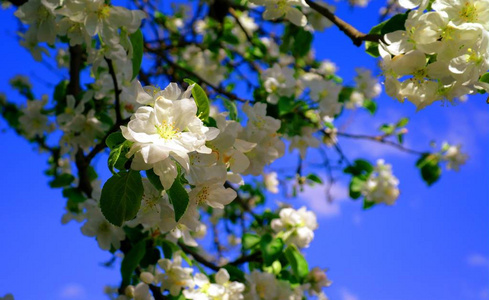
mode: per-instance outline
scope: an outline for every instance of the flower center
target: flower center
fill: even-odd
[[[174,137],[179,135],[179,128],[176,128],[174,122],[168,122],[164,121],[159,125],[155,125],[156,130],[160,137],[166,140],[170,140]]]
[[[202,204],[206,202],[209,195],[209,188],[206,186],[204,186],[198,194],[197,197],[197,204]]]
[[[466,1],[461,11],[460,12],[460,18],[466,22],[472,22],[472,23],[477,20],[478,16],[478,12],[477,9],[473,3],[468,3],[470,2]]]

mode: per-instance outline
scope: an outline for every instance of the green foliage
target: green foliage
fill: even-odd
[[[260,249],[261,249],[264,262],[265,266],[270,266],[273,262],[279,258],[282,253],[283,247],[284,247],[284,243],[282,239],[280,238],[273,238],[270,234],[266,234],[261,238],[260,243]]]
[[[158,175],[155,174],[153,169],[150,169],[146,171],[146,175],[151,184],[159,191],[163,191],[164,188],[160,180]]]
[[[132,275],[143,258],[146,252],[146,240],[141,240],[133,246],[129,252],[125,255],[123,261],[122,259],[121,267],[120,271],[122,276],[122,283],[124,287],[130,284]]]
[[[242,237],[242,246],[244,250],[249,250],[258,245],[260,241],[260,237],[258,235],[250,233],[244,233]]]
[[[68,186],[75,180],[75,177],[72,175],[67,173],[63,173],[63,174],[58,175],[49,183],[50,187],[54,188],[58,188]]]
[[[288,262],[291,266],[294,276],[301,282],[302,282],[309,272],[309,268],[308,264],[306,260],[300,252],[295,245],[289,245],[285,250],[284,254]]]
[[[368,161],[360,159],[356,159],[353,164],[349,166],[344,169],[344,173],[353,175],[349,185],[349,194],[352,199],[358,199],[361,195],[361,191],[367,179],[372,172],[373,171],[373,167]]]
[[[183,186],[179,178],[176,178],[171,187],[167,192],[168,196],[173,206],[175,214],[175,220],[177,223],[186,211],[188,207],[189,203],[189,196],[187,192]]]
[[[102,189],[100,201],[100,206],[103,214],[109,222],[117,226],[122,226],[123,223],[134,218],[139,210],[143,194],[143,190],[142,179],[139,171],[129,170],[131,171],[121,171],[107,180]]]
[[[292,55],[296,57],[302,57],[306,55],[309,51],[311,47],[313,36],[311,32],[305,30],[304,28],[296,26],[292,24],[288,24],[285,28],[284,34],[282,38],[282,43],[280,46],[280,51],[284,53],[291,51]]]
[[[427,184],[429,186],[436,182],[439,178],[441,174],[441,169],[439,165],[439,158],[436,154],[424,153],[416,163],[416,167],[420,169],[422,178]]]
[[[204,121],[209,117],[210,109],[210,103],[206,93],[205,92],[200,85],[199,85],[190,79],[184,79],[185,82],[191,85],[194,84],[194,86],[192,90],[192,95],[196,104],[198,109],[197,113],[198,117]]]
[[[142,59],[143,59],[144,47],[144,40],[143,35],[140,29],[138,29],[138,30],[129,36],[132,45],[133,51],[132,62],[133,70],[132,78],[130,79],[134,79],[138,74],[141,67]]]

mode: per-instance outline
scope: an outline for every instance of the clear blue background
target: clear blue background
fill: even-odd
[[[394,207],[380,206],[368,211],[362,211],[361,204],[347,199],[344,181],[334,187],[336,201],[328,205],[323,190],[306,190],[298,200],[292,200],[295,206],[307,205],[317,212],[320,224],[315,240],[306,252],[310,264],[329,269],[328,274],[334,284],[325,291],[332,300],[434,300],[489,299],[489,176],[488,167],[489,105],[485,103],[485,96],[470,97],[468,102],[456,106],[435,104],[417,113],[411,103],[401,104],[384,95],[379,99],[380,109],[377,117],[372,118],[360,110],[341,119],[340,125],[343,131],[355,133],[370,133],[382,123],[393,122],[406,115],[411,118],[405,145],[421,150],[429,150],[429,141],[460,143],[471,158],[460,172],[444,172],[440,182],[429,188],[422,181],[414,164],[417,157],[369,142],[342,140],[343,148],[350,158],[365,157],[374,161],[381,157],[393,165],[394,172],[400,180],[401,196]],[[6,123],[0,119],[1,139],[0,161],[3,171],[0,180],[1,195],[0,204],[0,297],[9,292],[14,294],[17,300],[34,299],[107,299],[102,293],[104,284],[119,284],[118,267],[108,269],[100,266],[112,256],[98,248],[96,241],[81,234],[80,225],[74,222],[64,226],[60,222],[64,204],[60,190],[49,189],[43,171],[46,167],[47,154],[37,154],[30,145],[7,128]],[[24,102],[8,85],[8,80],[16,74],[23,74],[30,77],[37,95],[51,93],[53,87],[61,78],[46,67],[34,61],[28,52],[19,46],[15,34],[17,22],[13,16],[13,9],[0,11],[0,32],[2,39],[0,50],[0,91],[5,92],[11,101]],[[335,27],[318,34],[314,42],[318,58],[329,58],[339,65],[339,74],[348,83],[353,83],[354,68],[360,66],[376,68],[376,61],[364,53],[363,48],[357,48]],[[351,9],[343,4],[338,4],[338,14],[365,32],[378,22],[378,11],[383,1],[375,1],[366,9]],[[98,160],[99,169],[105,168],[105,161]],[[278,195],[270,199],[282,200]]]

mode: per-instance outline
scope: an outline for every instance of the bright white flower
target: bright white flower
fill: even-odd
[[[110,250],[112,245],[116,249],[120,249],[120,242],[125,239],[125,234],[122,228],[113,225],[108,222],[103,215],[98,205],[99,204],[95,202],[87,203],[86,217],[87,221],[81,228],[82,233],[87,236],[92,237],[96,237],[99,247],[104,250]]]
[[[373,77],[371,72],[372,71],[364,68],[355,68],[357,75],[354,79],[355,81],[357,90],[361,92],[368,99],[373,99],[379,96],[382,91],[382,88],[379,82],[378,78]]]
[[[277,178],[277,176],[278,176],[276,172],[272,172],[264,174],[264,183],[267,190],[272,193],[277,194],[279,190],[278,189],[279,182]]]
[[[461,165],[465,164],[466,160],[468,159],[468,155],[464,153],[461,152],[461,145],[460,144],[456,146],[454,145],[449,145],[448,143],[444,143],[442,146],[442,152],[443,150],[442,157],[441,155],[442,160],[447,161],[447,168],[448,170],[452,170],[459,171]]]
[[[307,23],[307,17],[295,6],[304,7],[309,7],[307,3],[303,0],[253,0],[250,2],[260,5],[265,5],[265,10],[262,17],[266,20],[273,20],[278,18],[283,17],[291,22],[297,26],[304,27]]]
[[[176,83],[171,83],[166,89],[160,92],[153,107],[146,106],[140,107],[132,117],[127,126],[121,126],[122,133],[127,140],[134,142],[127,156],[135,155],[131,167],[136,170],[145,170],[153,168],[165,189],[169,189],[177,175],[177,168],[175,161],[179,163],[187,172],[189,168],[189,158],[188,153],[195,151],[202,153],[211,153],[211,149],[205,146],[206,141],[215,138],[219,131],[215,128],[211,130],[203,124],[201,120],[196,116],[197,108],[194,99],[188,98],[190,88],[183,95]]]
[[[258,300],[262,299],[265,300],[269,300],[277,299],[278,292],[278,284],[277,280],[274,275],[266,272],[261,272],[255,269],[250,273],[245,275],[247,283],[247,290],[244,296],[244,300]]]
[[[216,54],[207,49],[203,50],[198,47],[194,45],[189,45],[191,46],[186,47],[182,54],[179,58],[184,60],[185,62],[194,73],[205,79],[210,83],[214,85],[218,85],[225,79],[226,69],[225,67],[221,65],[221,61],[225,58],[225,54],[223,53]]]
[[[308,211],[304,206],[298,210],[291,208],[282,208],[279,214],[280,218],[272,220],[271,225],[272,229],[277,233],[284,232],[283,239],[286,244],[293,244],[300,248],[307,248],[314,237],[314,230],[316,230],[318,226],[315,215],[312,211]]]
[[[54,10],[60,3],[56,0],[31,0],[23,4],[14,14],[17,17],[24,23],[31,25],[27,31],[30,32],[34,35],[39,42],[46,42],[49,44],[54,45],[57,31],[56,28],[56,16]]]
[[[460,25],[466,23],[478,23],[482,25],[486,30],[489,30],[489,2],[485,0],[435,0],[432,5],[432,8],[436,11],[445,13],[451,21],[456,25]]]
[[[193,286],[193,280],[191,275],[193,272],[193,268],[184,268],[181,266],[182,262],[182,259],[179,253],[175,253],[172,261],[168,259],[159,259],[158,264],[165,272],[157,276],[157,281],[161,282],[161,287],[162,291],[168,290],[172,296],[177,296],[182,288],[186,289],[185,288]]]
[[[262,81],[263,79],[265,89],[269,94],[266,101],[272,104],[277,104],[280,97],[283,96],[289,97],[293,95],[295,91],[295,85],[294,70],[289,67],[281,67],[277,64],[274,64],[272,68],[265,70],[261,75]]]
[[[46,133],[52,132],[53,128],[53,124],[49,122],[48,117],[43,113],[44,107],[47,103],[48,99],[47,95],[43,95],[42,100],[28,100],[26,107],[22,109],[22,116],[19,118],[20,126],[25,136],[29,139],[33,138],[36,136],[42,136]]]
[[[280,120],[278,120],[266,115],[266,109],[267,105],[263,103],[257,103],[252,107],[248,104],[243,105],[243,111],[248,115],[248,121],[246,126],[243,131],[239,134],[238,138],[257,145],[250,151],[245,153],[250,161],[250,165],[243,173],[243,175],[251,174],[256,176],[262,173],[264,167],[283,155],[285,146],[283,142],[278,138],[277,132],[281,124]]]
[[[219,177],[217,179],[200,183],[189,192],[189,196],[190,200],[200,205],[205,204],[215,208],[222,208],[230,203],[236,198],[237,194],[233,189],[229,188],[224,188],[223,182]]]
[[[137,284],[134,289],[134,295],[133,299],[136,300],[150,300],[154,299],[151,294],[149,288],[148,284],[144,283],[145,282],[141,282]]]
[[[398,197],[400,193],[398,187],[399,181],[392,173],[392,168],[390,164],[385,164],[383,159],[377,160],[377,164],[367,180],[362,190],[362,194],[364,195],[366,200],[370,202],[380,203],[384,203],[388,205],[394,204]]]
[[[162,209],[166,209],[165,201],[168,202],[166,193],[160,193],[147,178],[143,178],[142,181],[144,190],[140,208],[135,218],[131,220],[126,222],[127,226],[134,227],[141,224],[146,231],[152,228],[160,222],[160,214]]]

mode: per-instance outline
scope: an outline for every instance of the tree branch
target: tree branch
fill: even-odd
[[[313,1],[309,0],[304,1],[312,8],[332,22],[334,24],[352,40],[354,45],[359,46],[364,42],[362,41],[367,41],[378,42],[382,40],[382,36],[375,34],[366,34],[361,32],[351,25],[345,21],[336,16],[335,14],[325,7]]]
[[[110,75],[111,75],[114,87],[115,95],[115,108],[116,120],[116,124],[121,122],[122,120],[121,110],[120,103],[120,95],[121,91],[119,88],[117,79],[113,65],[112,60],[105,57],[105,59],[108,65]]]
[[[407,148],[400,144],[389,140],[386,140],[384,136],[377,136],[359,135],[340,132],[337,132],[337,135],[349,138],[357,139],[361,139],[373,141],[388,145],[396,148],[404,152],[413,154],[417,155],[421,155],[425,153],[423,152]]]

